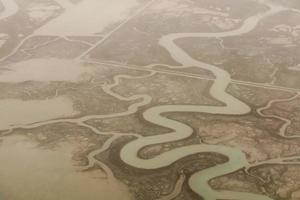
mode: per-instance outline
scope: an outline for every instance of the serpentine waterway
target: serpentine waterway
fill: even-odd
[[[143,159],[138,156],[138,152],[146,146],[176,141],[184,139],[188,137],[193,133],[193,129],[189,126],[183,123],[161,116],[165,113],[178,112],[194,112],[214,114],[239,115],[247,114],[251,110],[249,106],[239,100],[226,92],[226,90],[231,81],[229,73],[224,70],[210,64],[204,63],[194,59],[190,56],[174,42],[179,39],[190,38],[219,38],[242,35],[249,32],[254,29],[259,22],[262,19],[286,9],[268,2],[263,2],[270,8],[267,11],[248,18],[238,29],[226,32],[210,33],[177,33],[164,36],[160,39],[159,44],[168,51],[175,61],[182,64],[183,67],[198,67],[202,69],[208,70],[214,74],[215,80],[210,89],[210,95],[219,101],[223,102],[224,106],[181,105],[161,105],[150,108],[143,113],[144,119],[156,125],[168,128],[174,130],[166,134],[139,138],[125,145],[120,152],[121,159],[126,163],[137,168],[148,169],[156,169],[167,166],[184,157],[197,153],[212,152],[224,155],[228,158],[227,162],[198,172],[192,175],[189,180],[189,184],[191,189],[200,196],[207,200],[225,199],[246,200],[269,200],[271,198],[261,195],[243,192],[225,191],[217,191],[211,188],[208,183],[211,179],[234,172],[248,165],[249,164],[244,153],[240,149],[217,145],[213,145],[203,144],[186,146],[168,151],[150,159]]]

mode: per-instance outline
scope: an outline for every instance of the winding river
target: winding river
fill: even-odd
[[[212,152],[226,156],[229,160],[225,163],[216,165],[207,169],[194,173],[189,180],[190,187],[193,191],[206,200],[226,199],[243,200],[273,200],[266,196],[244,192],[226,191],[217,191],[210,187],[209,181],[214,178],[231,173],[243,168],[249,167],[246,155],[239,149],[220,145],[200,144],[181,147],[168,151],[150,159],[143,159],[138,156],[138,152],[146,146],[182,140],[192,135],[193,129],[189,126],[181,122],[170,119],[163,116],[164,113],[179,112],[194,112],[214,114],[237,115],[244,115],[251,111],[250,107],[225,91],[232,80],[228,72],[213,65],[202,62],[194,59],[175,43],[177,39],[192,38],[221,38],[242,35],[252,31],[263,18],[271,16],[286,9],[286,8],[275,5],[267,1],[259,1],[270,7],[267,11],[248,18],[244,22],[238,29],[226,32],[210,33],[177,33],[164,36],[160,39],[159,44],[169,52],[173,59],[183,65],[180,67],[197,67],[203,69],[208,70],[214,74],[215,80],[209,91],[211,96],[219,101],[223,102],[223,106],[182,105],[162,105],[153,107],[146,110],[143,114],[144,119],[153,124],[171,129],[172,131],[166,134],[144,137],[139,137],[135,140],[127,144],[121,149],[120,156],[125,163],[134,167],[144,169],[156,169],[168,166],[184,157],[199,153]],[[142,99],[129,107],[127,111],[108,115],[95,115],[83,117],[79,119],[61,119],[48,121],[27,125],[21,128],[31,128],[51,123],[66,122],[74,123],[91,129],[97,133],[97,129],[83,123],[90,119],[116,117],[125,116],[136,112],[138,108],[151,102],[151,97],[147,95],[136,95],[129,97],[124,97],[113,92],[112,89],[119,84],[121,79],[134,77],[126,75],[118,75],[114,77],[114,83],[101,86],[103,90],[114,97],[125,101]],[[96,150],[88,155],[89,161],[88,169],[95,164],[97,164],[106,170],[104,164],[96,161],[95,156],[108,148],[114,140],[121,136],[115,135],[100,149]],[[17,12],[18,8],[14,1],[10,0],[0,0],[4,6],[4,12],[0,13],[0,20],[12,15]],[[152,75],[156,72],[149,70],[150,74],[135,78],[144,78]],[[106,171],[108,176],[114,178],[112,174],[108,168]],[[178,185],[180,188],[181,181]]]
[[[280,120],[284,123],[279,130],[279,136],[280,136],[287,139],[293,139],[300,138],[300,135],[286,135],[287,130],[288,128],[292,123],[290,119],[278,116],[274,114],[264,114],[263,110],[264,111],[272,107],[274,105],[272,104],[278,103],[289,102],[294,100],[298,98],[300,94],[300,93],[296,93],[296,95],[286,99],[279,99],[272,100],[265,106],[261,108],[257,109],[257,113],[261,116],[263,117],[276,119]]]
[[[224,106],[179,105],[161,105],[150,108],[143,113],[144,119],[153,124],[173,130],[172,132],[165,134],[139,138],[125,145],[120,152],[121,159],[126,163],[137,168],[148,169],[156,169],[168,166],[180,159],[192,154],[208,152],[212,152],[224,155],[228,158],[227,162],[198,172],[192,175],[189,180],[189,184],[191,189],[200,196],[207,200],[225,199],[246,200],[271,200],[271,198],[261,195],[243,192],[227,191],[217,191],[211,188],[208,183],[211,179],[234,172],[248,165],[249,164],[244,153],[240,149],[217,145],[213,145],[203,144],[186,146],[168,151],[150,159],[143,159],[138,156],[138,152],[146,146],[182,140],[192,135],[193,129],[189,126],[183,123],[161,116],[165,113],[178,112],[194,112],[215,114],[236,115],[242,115],[247,114],[251,110],[249,106],[239,100],[226,92],[226,90],[231,81],[230,74],[224,70],[210,64],[204,63],[194,59],[189,55],[175,43],[176,40],[186,38],[221,38],[240,35],[247,33],[253,30],[262,19],[286,9],[282,7],[265,1],[264,2],[270,9],[251,17],[244,21],[240,28],[232,31],[213,33],[177,33],[164,36],[160,39],[159,44],[168,51],[174,60],[186,67],[197,67],[208,70],[214,74],[215,80],[210,89],[210,95],[219,101],[223,102]]]

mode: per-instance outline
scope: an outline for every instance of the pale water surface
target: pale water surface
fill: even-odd
[[[128,191],[123,185],[114,183],[114,184],[108,182],[103,173],[99,170],[92,172],[79,172],[79,167],[75,166],[72,160],[72,153],[76,148],[74,144],[66,143],[62,143],[54,149],[42,149],[38,147],[36,143],[25,137],[19,136],[10,136],[4,138],[0,147],[0,194],[3,199],[26,200],[97,200],[101,199],[106,200],[127,200],[131,199]]]
[[[28,124],[40,121],[43,121],[55,118],[71,116],[76,114],[77,112],[73,109],[73,105],[72,101],[65,97],[61,96],[56,98],[41,100],[30,100],[26,101],[18,99],[4,99],[0,100],[0,130],[9,129],[11,125],[22,124]]]
[[[1,13],[0,11],[0,20],[7,18],[17,13],[19,9],[19,8],[15,1],[13,0],[0,0],[0,3],[3,5],[4,9]]]
[[[28,81],[37,81],[41,82],[58,81],[63,81],[74,82],[82,80],[92,72],[92,68],[88,67],[84,67],[78,62],[70,60],[64,60],[52,58],[47,59],[33,59],[24,61],[14,64],[9,65],[4,68],[0,69],[0,82],[11,83],[16,83]]]
[[[73,6],[66,6],[65,13],[56,18],[48,23],[46,25],[35,31],[34,35],[45,35],[68,36],[85,36],[103,32],[106,27],[121,20],[125,19],[129,14],[130,9],[131,9],[138,5],[137,0],[121,0],[123,1],[115,0],[90,0],[84,1],[78,3]]]

